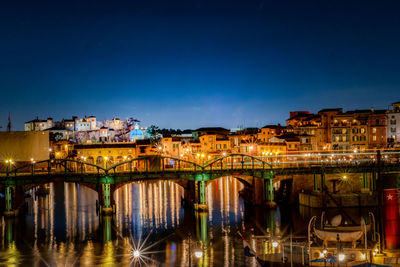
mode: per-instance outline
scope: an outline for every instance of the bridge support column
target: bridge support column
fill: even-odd
[[[274,200],[274,192],[273,183],[272,179],[265,179],[264,182],[264,189],[265,195],[266,205],[271,208],[275,208],[277,204],[276,203]]]
[[[5,207],[4,216],[7,217],[14,217],[18,214],[18,210],[15,206],[15,188],[14,186],[8,186],[8,184],[5,188]]]
[[[111,184],[105,183],[107,184],[101,184],[100,187],[101,187],[99,191],[100,213],[104,215],[109,215],[114,213],[115,211],[112,204]]]
[[[208,207],[206,201],[206,182],[204,181],[196,181],[195,184],[195,190],[196,194],[194,206],[195,210],[203,211],[207,211],[208,209]]]

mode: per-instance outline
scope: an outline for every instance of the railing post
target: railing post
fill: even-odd
[[[244,168],[244,156],[242,156],[242,162],[241,160],[242,167],[242,171]]]
[[[325,189],[325,174],[323,171],[321,174],[321,184],[320,182],[321,186],[321,191],[322,193]]]
[[[318,189],[318,178],[316,173],[313,174],[314,178],[314,191],[317,191]]]
[[[51,168],[50,159],[48,162],[48,174],[50,174],[51,170]]]

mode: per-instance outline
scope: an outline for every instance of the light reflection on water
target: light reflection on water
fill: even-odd
[[[14,220],[6,220],[2,218],[0,236],[1,240],[0,262],[9,266],[20,265],[47,266],[62,265],[66,266],[81,265],[89,266],[98,265],[129,265],[132,261],[132,244],[148,237],[147,246],[153,245],[148,256],[159,266],[162,262],[166,266],[185,266],[197,264],[204,266],[232,266],[245,264],[242,241],[237,237],[236,230],[245,228],[244,215],[244,204],[237,193],[244,186],[233,177],[225,177],[210,183],[207,187],[208,213],[198,213],[184,209],[181,202],[184,192],[181,186],[171,181],[141,182],[124,185],[115,192],[114,197],[118,209],[114,218],[97,216],[96,209],[97,192],[85,186],[71,183],[49,183],[49,195],[38,196],[33,189],[29,193],[33,196],[26,199],[26,214]],[[193,256],[194,250],[201,247],[204,249],[204,255],[199,261]]]
[[[0,223],[0,265],[13,266],[93,266],[97,265],[108,266],[126,266],[133,262],[133,244],[143,244],[146,237],[145,247],[151,247],[145,256],[150,260],[146,262],[155,266],[225,266],[256,266],[255,260],[244,256],[243,243],[236,233],[238,229],[248,237],[250,245],[258,251],[265,250],[263,243],[256,243],[256,238],[251,238],[251,234],[264,235],[269,232],[276,236],[288,234],[288,226],[291,225],[294,234],[305,235],[307,222],[312,215],[320,215],[320,211],[301,207],[300,214],[295,210],[288,208],[273,210],[267,210],[263,208],[246,208],[238,193],[244,186],[233,177],[224,177],[211,182],[206,189],[209,212],[198,213],[184,209],[181,202],[184,192],[182,186],[170,181],[144,182],[131,183],[120,187],[114,194],[117,210],[115,217],[99,216],[96,211],[97,192],[86,186],[70,183],[49,183],[49,195],[38,196],[34,189],[29,192],[33,197],[26,198],[25,214],[16,219],[6,220],[2,217]],[[358,218],[368,213],[366,209],[349,209],[348,213]],[[203,257],[199,260],[193,256],[195,249],[203,248]],[[332,217],[338,211],[332,210],[325,215]]]

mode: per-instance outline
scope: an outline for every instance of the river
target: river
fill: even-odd
[[[255,259],[244,255],[243,243],[237,232],[243,233],[253,248],[265,250],[256,240],[258,235],[285,236],[292,232],[294,236],[299,235],[305,236],[308,219],[314,214],[319,215],[320,211],[288,206],[271,210],[247,207],[238,194],[243,185],[233,177],[224,177],[210,183],[207,187],[207,198],[209,211],[205,213],[198,213],[182,207],[183,188],[171,181],[141,182],[124,185],[116,191],[114,197],[117,209],[113,217],[99,216],[96,212],[97,193],[88,187],[73,183],[49,183],[49,194],[40,196],[33,190],[29,190],[30,197],[26,197],[26,208],[23,215],[15,219],[0,219],[0,262],[8,266],[125,266],[129,265],[154,266],[256,266]],[[141,253],[138,259],[133,256],[135,249]],[[203,252],[200,258],[196,258],[196,252]],[[358,209],[352,213],[361,213]]]

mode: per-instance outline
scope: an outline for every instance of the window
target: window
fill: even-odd
[[[227,144],[223,144],[223,148],[226,149],[227,148]]]
[[[374,134],[373,139],[373,141],[376,141],[376,136]]]
[[[365,128],[361,128],[361,132],[362,134],[365,133]]]
[[[373,128],[372,131],[372,133],[376,133],[376,128]]]
[[[342,133],[345,134],[346,134],[346,129],[342,129]]]
[[[221,144],[217,144],[216,147],[216,149],[221,149]]]

